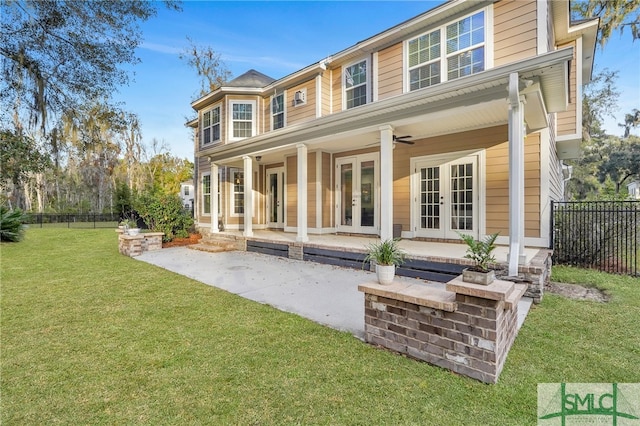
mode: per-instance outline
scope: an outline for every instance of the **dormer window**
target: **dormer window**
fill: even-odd
[[[255,124],[256,120],[255,119],[255,101],[230,101],[231,121],[230,125],[231,129],[231,140],[238,140],[254,136],[256,127]]]
[[[483,10],[410,40],[406,44],[406,52],[408,75],[407,91],[411,91],[430,86],[480,72],[485,70],[486,14]]]
[[[344,68],[344,79],[345,101],[345,108],[348,109],[366,104],[368,99],[367,80],[367,61],[365,60]]]
[[[285,123],[284,93],[272,96],[271,104],[272,120],[272,131],[284,127]]]

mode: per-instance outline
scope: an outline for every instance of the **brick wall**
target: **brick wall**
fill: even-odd
[[[501,291],[482,295],[478,286],[472,285],[471,291],[460,290],[470,294],[455,293],[455,302],[442,309],[425,306],[433,303],[433,296],[407,298],[405,289],[395,289],[395,296],[386,298],[383,294],[394,294],[378,284],[366,284],[359,287],[365,294],[365,337],[366,341],[478,380],[487,383],[496,383],[504,365],[509,350],[517,333],[517,302],[525,290],[525,286],[517,286],[512,283],[501,282]],[[460,289],[467,285],[457,281],[456,288]]]

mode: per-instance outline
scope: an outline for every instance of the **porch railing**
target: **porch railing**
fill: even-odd
[[[554,251],[553,260],[555,264],[560,264],[592,268],[607,272],[640,276],[640,201],[594,201],[592,202],[552,202],[551,247]]]

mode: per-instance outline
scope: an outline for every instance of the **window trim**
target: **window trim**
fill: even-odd
[[[403,41],[403,87],[404,93],[425,89],[434,85],[422,87],[422,88],[411,90],[409,74],[410,73],[409,60],[409,42],[421,37],[432,33],[436,31],[440,31],[440,55],[438,59],[440,64],[440,83],[436,83],[435,85],[452,81],[448,79],[448,58],[454,56],[456,53],[446,54],[447,37],[446,30],[447,26],[451,25],[471,17],[477,13],[484,12],[484,41],[463,50],[474,50],[479,47],[484,47],[484,68],[482,72],[493,68],[493,6],[488,7],[480,8],[435,27]],[[438,62],[436,61],[430,61],[411,67],[414,68],[428,64]],[[455,51],[460,53],[461,51]]]
[[[269,106],[270,118],[270,127],[271,131],[286,127],[287,112],[286,91],[285,89],[283,92],[274,94],[270,98]],[[282,112],[277,114],[283,114],[283,126],[277,129],[274,128],[274,118],[276,114],[273,113],[273,103],[274,99],[279,96],[282,96]]]
[[[360,63],[365,62],[366,71],[365,76],[366,76],[366,80],[364,84],[365,88],[366,96],[365,105],[371,103],[371,90],[372,78],[370,58],[369,57],[365,57],[350,63],[342,67],[342,77],[341,75],[342,83],[342,109],[345,110],[355,108],[362,105],[354,106],[356,107],[347,108],[347,90],[352,90],[357,87],[361,87],[362,84],[347,89],[346,84],[346,72],[347,68],[351,67]]]
[[[201,191],[200,197],[201,205],[200,212],[202,216],[211,217],[211,200],[209,197],[209,203],[206,203],[205,200],[206,195],[211,196],[211,171],[201,173],[200,185]],[[205,177],[209,177],[209,192],[205,192],[205,188],[204,181]],[[208,213],[206,212],[205,207],[209,209]]]
[[[230,217],[244,217],[244,191],[245,187],[244,174],[244,170],[241,168],[229,168],[230,172],[229,177],[231,189],[229,192],[229,203],[230,207],[229,214]],[[243,209],[242,213],[236,213],[236,209],[235,198],[236,194],[242,194],[243,198],[243,204],[242,209]],[[242,173],[242,192],[237,192],[235,188],[235,173]]]
[[[218,143],[222,140],[222,113],[221,102],[209,108],[201,111],[201,116],[200,121],[202,124],[200,130],[200,146],[209,146]],[[204,133],[206,128],[204,127],[204,115],[207,113],[211,113],[214,109],[218,109],[218,117],[219,135],[219,139],[213,139],[213,132],[211,132],[212,139],[208,142],[204,143]],[[214,123],[211,121],[210,125],[207,128],[213,129]]]
[[[228,101],[228,134],[227,141],[237,141],[246,139],[257,135],[257,123],[258,113],[257,104],[256,100],[232,99]],[[252,105],[252,109],[251,128],[252,134],[248,137],[234,137],[234,124],[235,120],[233,118],[233,106],[238,104],[248,104]]]

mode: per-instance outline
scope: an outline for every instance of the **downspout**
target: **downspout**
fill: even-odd
[[[508,276],[518,276],[518,266],[524,256],[524,98],[519,95],[519,74],[515,72],[509,75],[508,97],[509,107],[508,121],[509,143],[509,241]]]

